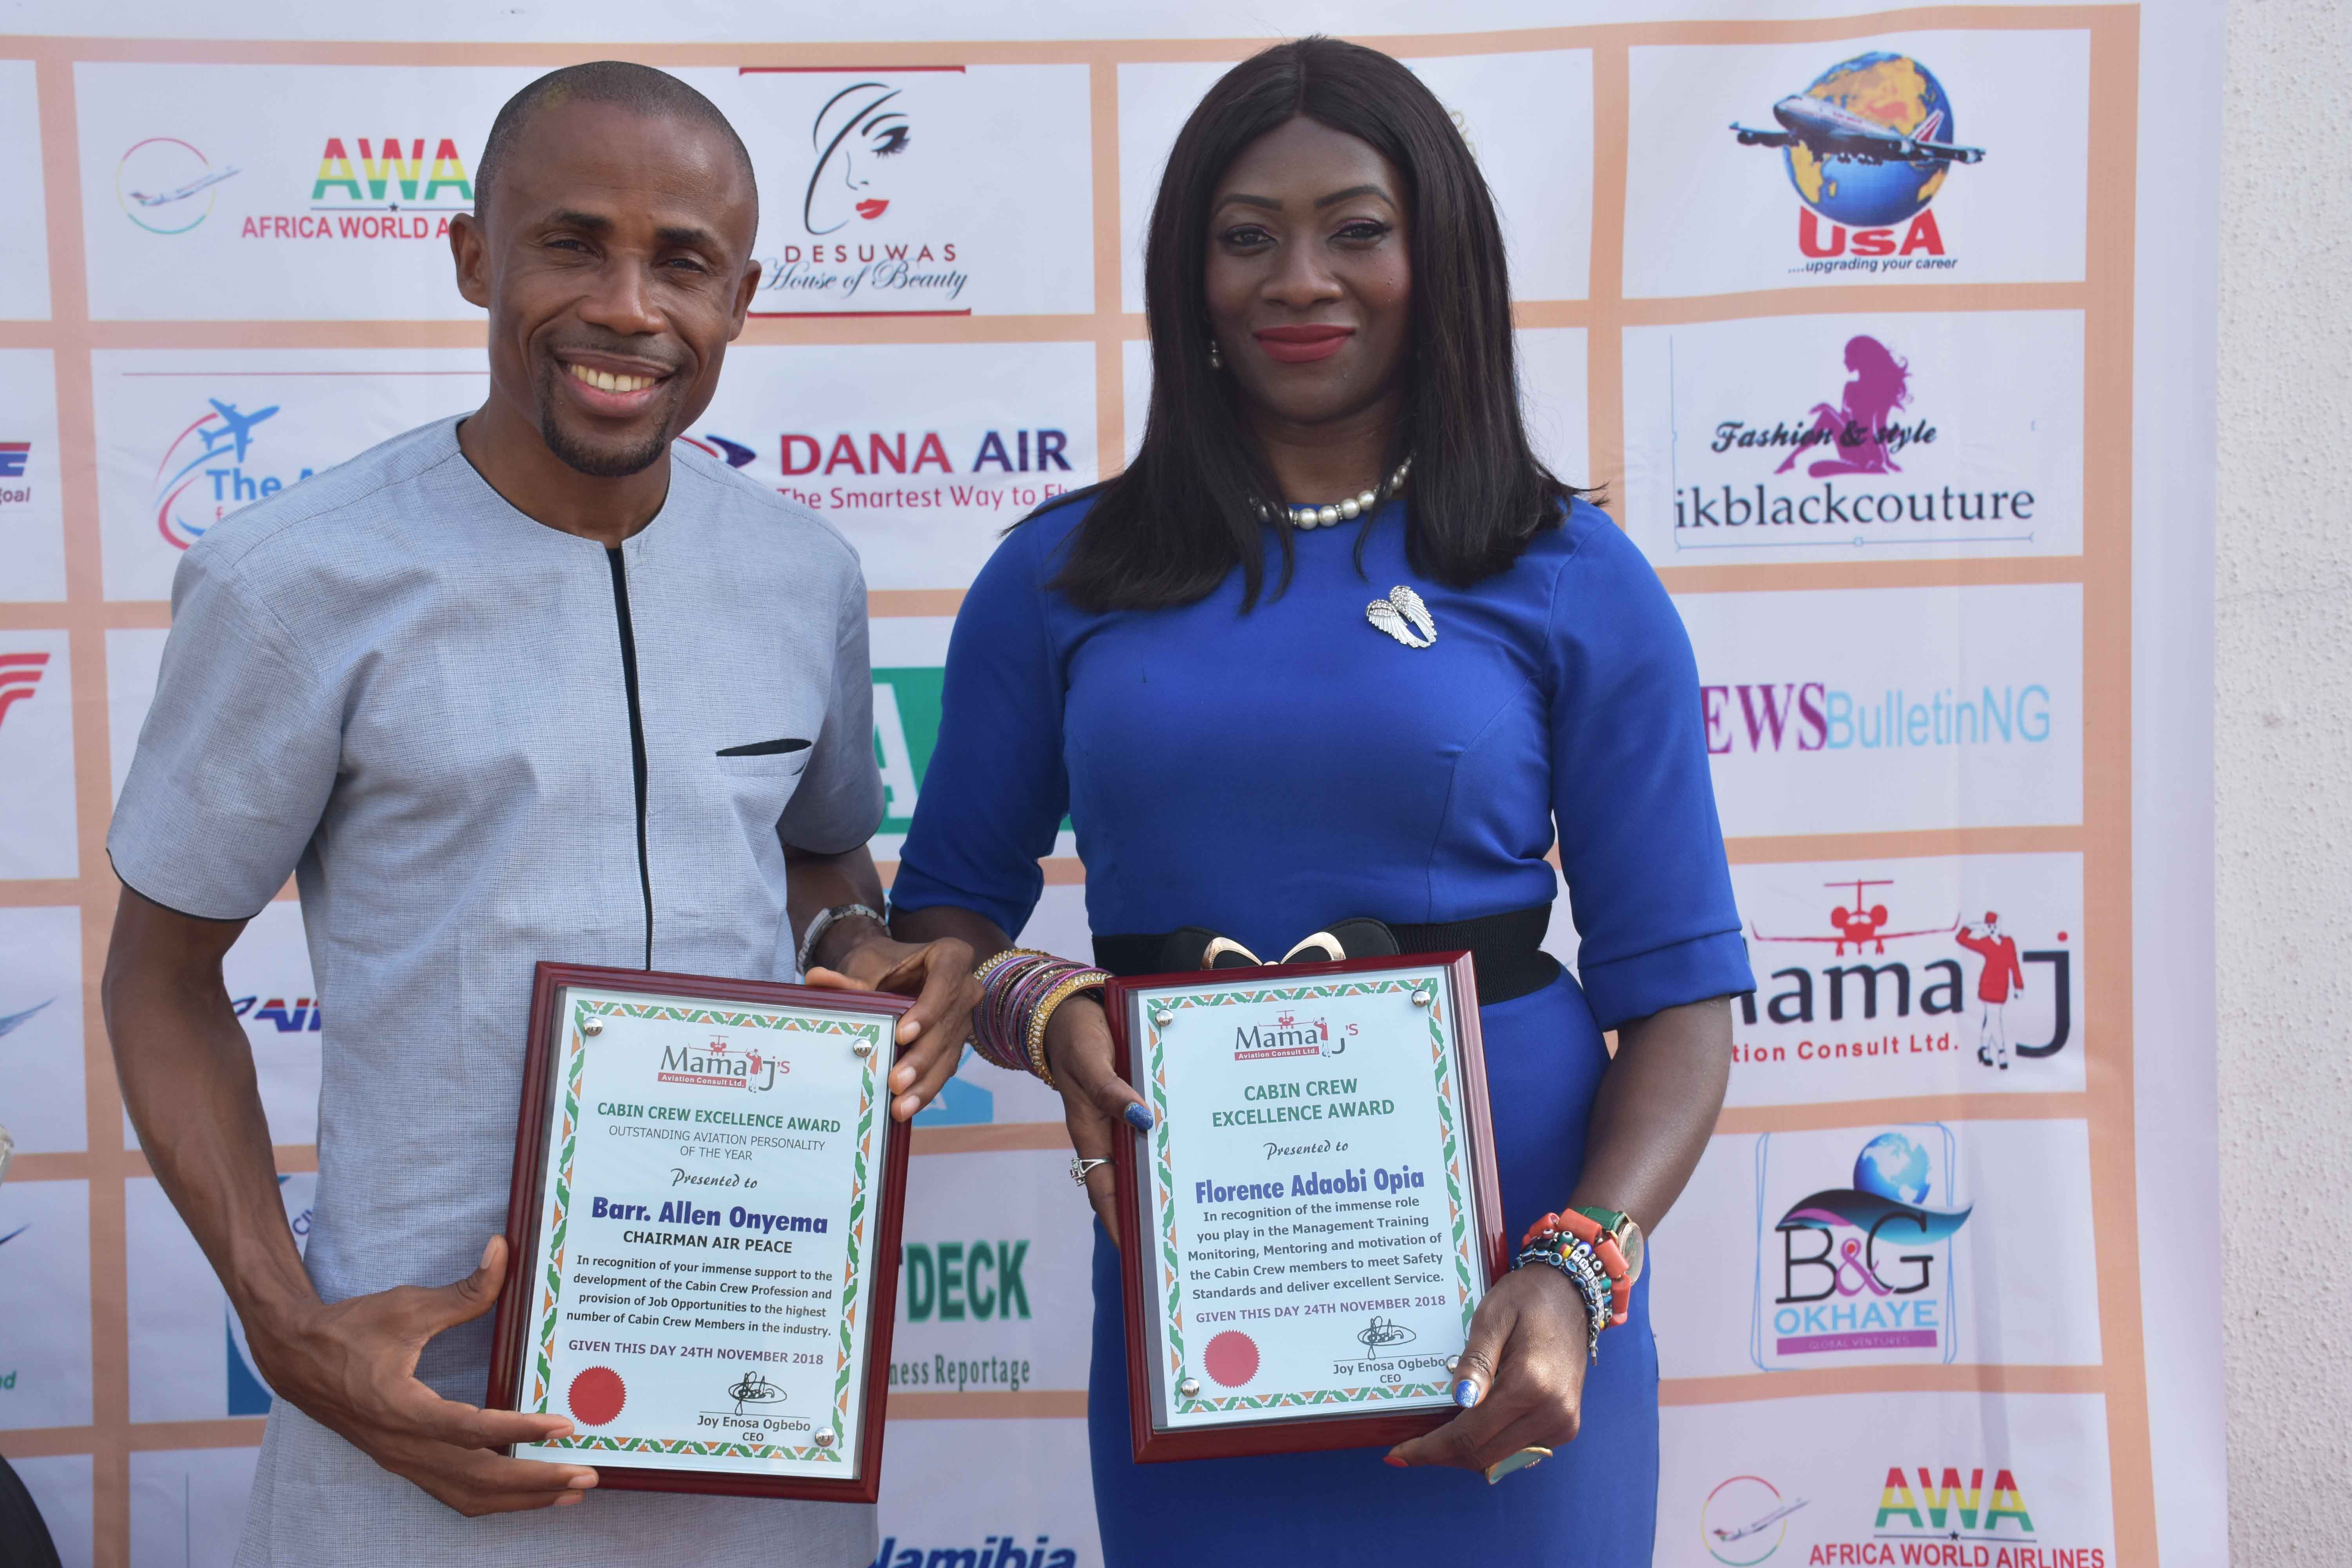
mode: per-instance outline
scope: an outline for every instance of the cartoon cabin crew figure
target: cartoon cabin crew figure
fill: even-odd
[[[1985,961],[1977,993],[1983,1009],[1979,1055],[1979,1063],[2007,1071],[2010,1062],[2003,1006],[2012,991],[2021,994],[2025,985],[2015,940],[1999,931],[1997,911],[1987,910],[1981,925],[1964,928],[1955,937],[1959,944],[1979,954]]]

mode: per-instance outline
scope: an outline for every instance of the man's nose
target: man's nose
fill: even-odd
[[[655,305],[650,277],[645,264],[632,258],[614,258],[600,271],[594,285],[579,304],[582,320],[625,336],[640,336],[662,332],[667,322]]]

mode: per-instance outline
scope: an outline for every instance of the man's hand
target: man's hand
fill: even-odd
[[[1391,1449],[1386,1461],[1396,1466],[1444,1465],[1480,1471],[1526,1447],[1559,1447],[1574,1439],[1580,1428],[1581,1394],[1590,1353],[1585,1303],[1575,1284],[1547,1264],[1517,1268],[1496,1283],[1480,1304],[1454,1373],[1457,1382],[1472,1384],[1475,1404],[1441,1428]]]
[[[982,989],[973,978],[973,951],[968,942],[954,938],[908,944],[877,933],[837,956],[835,967],[811,967],[804,983],[819,988],[890,992],[918,998],[897,1024],[896,1040],[905,1048],[889,1076],[893,1118],[907,1122],[922,1110],[955,1072]],[[858,922],[867,930],[879,931],[868,921]]]
[[[434,1334],[482,1315],[496,1300],[508,1260],[504,1237],[493,1237],[472,1275],[439,1289],[406,1286],[329,1305],[317,1303],[267,1322],[247,1319],[247,1336],[258,1367],[271,1389],[380,1464],[466,1517],[579,1503],[599,1478],[591,1467],[519,1460],[491,1450],[572,1434],[572,1424],[562,1416],[489,1410],[444,1399],[414,1375],[421,1349]]]

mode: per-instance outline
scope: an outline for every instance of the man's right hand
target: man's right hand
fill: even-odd
[[[1110,1161],[1115,1139],[1133,1137],[1151,1125],[1150,1109],[1139,1094],[1118,1076],[1107,1018],[1100,1005],[1087,997],[1072,997],[1056,1008],[1046,1027],[1045,1056],[1065,1105],[1066,1125],[1076,1154],[1082,1161]],[[1116,1246],[1120,1237],[1119,1211],[1113,1166],[1106,1162],[1087,1170],[1084,1182],[1087,1197]]]
[[[472,1275],[440,1288],[404,1286],[327,1305],[313,1300],[289,1312],[247,1314],[247,1337],[259,1370],[273,1391],[368,1455],[375,1462],[467,1517],[577,1503],[598,1479],[593,1468],[514,1459],[492,1450],[572,1434],[573,1425],[562,1416],[488,1410],[442,1398],[414,1374],[422,1349],[433,1335],[483,1314],[495,1303],[507,1265],[507,1243],[493,1237]]]

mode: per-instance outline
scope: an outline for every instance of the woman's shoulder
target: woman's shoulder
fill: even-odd
[[[1597,592],[1605,595],[1643,588],[1658,591],[1656,574],[1642,552],[1618,524],[1600,507],[1580,497],[1562,501],[1557,524],[1534,535],[1519,562],[1541,579],[1547,591],[1558,596]]]

